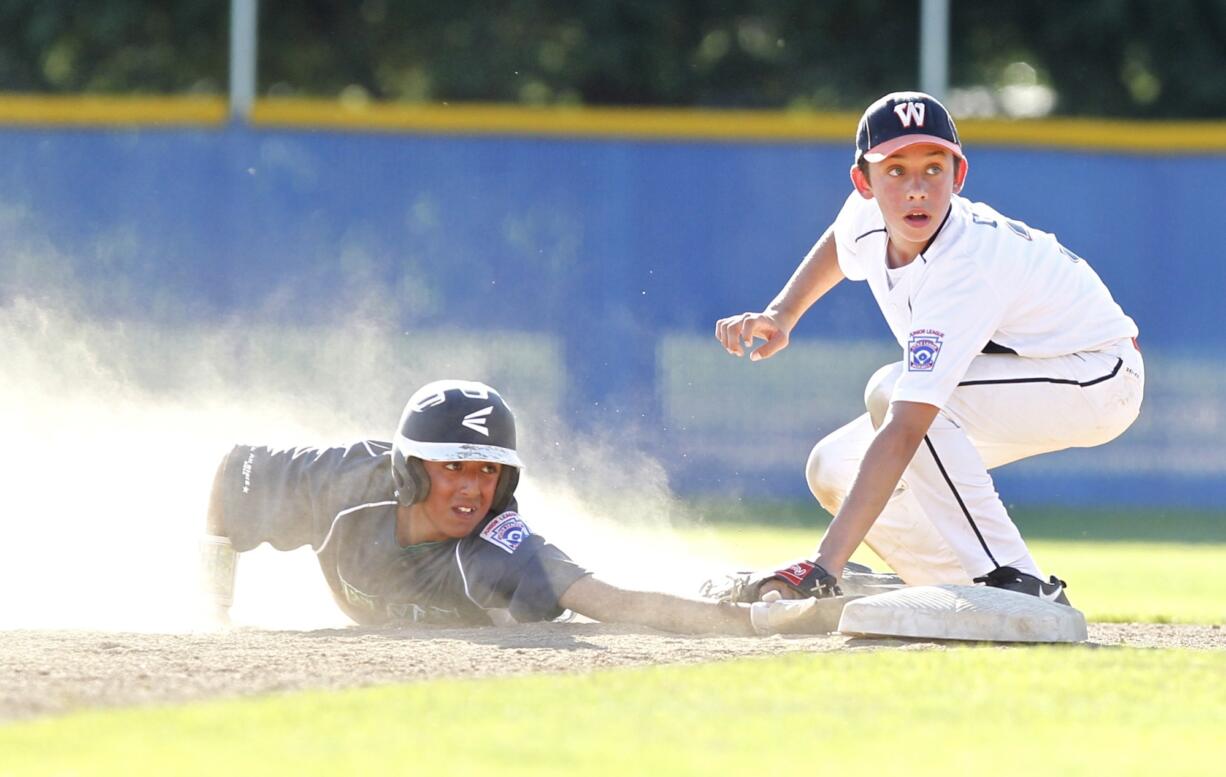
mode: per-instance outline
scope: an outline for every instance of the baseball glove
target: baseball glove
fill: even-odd
[[[777,580],[803,596],[821,599],[839,596],[843,593],[835,577],[818,564],[808,561],[799,561],[782,569],[766,573],[741,572],[729,575],[723,580],[710,580],[703,584],[700,590],[702,596],[729,602],[755,602],[761,599],[761,587],[766,581]]]
[[[729,602],[752,602],[761,600],[761,584],[770,579],[775,579],[779,572],[738,572],[705,582],[700,589],[701,596]],[[903,581],[896,574],[874,572],[870,567],[849,561],[843,571],[841,582],[838,586],[844,596],[871,595],[903,587]],[[780,577],[786,584],[791,582]]]

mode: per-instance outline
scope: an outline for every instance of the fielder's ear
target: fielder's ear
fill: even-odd
[[[953,190],[955,194],[960,193],[964,185],[969,169],[969,164],[965,158],[961,158],[957,166]]]
[[[870,182],[858,165],[853,165],[850,170],[850,175],[853,185],[859,194],[865,199],[872,199],[873,195]]]

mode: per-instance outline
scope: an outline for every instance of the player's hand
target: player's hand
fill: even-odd
[[[761,339],[766,342],[749,352],[751,361],[768,358],[788,345],[790,327],[785,327],[773,316],[764,312],[754,314],[749,312],[717,320],[715,335],[728,353],[739,357],[743,355],[745,347],[752,346],[754,339]]]
[[[768,596],[773,595],[775,599],[800,599],[811,598],[800,592],[795,590],[779,579],[767,579],[761,583],[758,590],[761,601],[767,601]]]
[[[203,608],[203,624],[206,628],[213,629],[221,629],[231,627],[230,610],[229,606],[215,605],[211,605]]]
[[[823,634],[837,631],[843,607],[849,599],[843,597],[824,599],[806,598],[801,600],[785,599],[776,592],[772,591],[764,595],[762,601],[750,604],[750,620],[755,633],[764,636],[779,634]]]

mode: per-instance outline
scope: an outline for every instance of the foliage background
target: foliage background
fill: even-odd
[[[427,0],[263,0],[260,4],[259,94],[303,95],[417,102],[466,101],[547,104],[698,106],[816,110],[858,110],[890,84],[916,82],[920,3],[897,0],[617,0],[515,0],[496,4],[467,0],[441,4]],[[959,115],[1010,113],[1010,89],[1041,87],[1050,90],[1052,114],[1150,118],[1226,117],[1226,0],[1030,0],[1024,3],[951,1],[951,97],[962,100]],[[72,93],[222,93],[226,87],[229,3],[216,0],[90,0],[0,0],[0,91]]]

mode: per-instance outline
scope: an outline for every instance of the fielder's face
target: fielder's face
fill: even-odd
[[[458,461],[446,462],[424,461],[424,466],[431,482],[429,492],[425,500],[415,505],[414,519],[424,531],[420,541],[437,541],[462,538],[468,535],[490,510],[501,471],[501,464],[476,461]]]
[[[876,199],[898,257],[910,262],[924,248],[940,226],[949,208],[952,195],[961,189],[961,181],[956,179],[953,153],[940,146],[921,143],[905,147],[879,162],[871,163],[868,177],[853,171],[853,180],[862,196]]]

